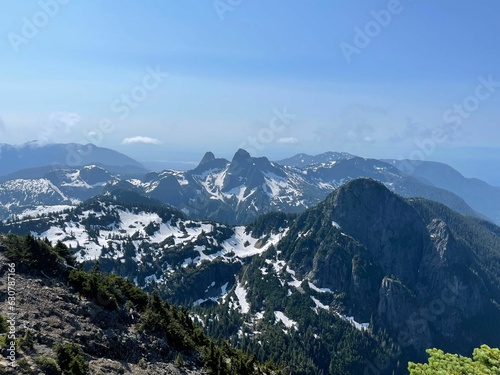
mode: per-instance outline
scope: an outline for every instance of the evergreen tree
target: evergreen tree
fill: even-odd
[[[441,350],[433,348],[426,351],[430,356],[427,364],[418,364],[410,362],[408,366],[411,375],[500,375],[500,349],[493,349],[486,345],[482,345],[481,347],[474,350],[472,359],[454,354],[445,353]]]

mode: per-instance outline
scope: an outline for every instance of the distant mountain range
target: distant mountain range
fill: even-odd
[[[113,174],[102,167],[93,165],[78,168],[60,167],[43,167],[19,171],[7,176],[0,177],[0,217],[12,214],[35,214],[46,211],[58,210],[62,207],[69,207],[103,192],[107,188],[120,182],[120,176]]]
[[[496,223],[500,223],[500,187],[492,186],[481,180],[474,178],[466,178],[457,171],[448,165],[436,162],[427,161],[425,162],[412,162],[412,176],[427,184],[432,185],[450,191],[463,198],[471,208],[491,219]],[[400,162],[402,161],[389,160],[388,162],[395,166],[405,165]]]
[[[9,174],[26,169],[31,169],[39,167],[60,166],[78,167],[92,164],[103,165],[111,167],[127,167],[129,171],[143,173],[147,170],[139,163],[133,159],[123,154],[113,150],[96,146],[92,144],[88,144],[84,145],[72,143],[66,144],[50,144],[42,145],[36,142],[30,142],[25,144],[16,146],[5,144],[0,144],[0,176]]]
[[[327,152],[322,154],[316,155],[310,155],[302,153],[289,158],[278,161],[276,162],[281,165],[295,167],[300,168],[315,164],[320,164],[334,162],[347,159],[351,159],[355,157],[355,156],[348,153],[340,152]]]
[[[210,219],[234,224],[248,223],[264,213],[273,211],[292,212],[299,212],[318,203],[337,187],[352,179],[360,177],[370,177],[380,181],[399,194],[406,197],[423,197],[441,202],[464,214],[477,215],[460,197],[448,191],[429,185],[409,176],[387,163],[373,159],[365,159],[346,154],[338,154],[330,153],[311,158],[318,162],[301,167],[286,166],[270,161],[264,157],[254,158],[244,150],[240,149],[235,154],[231,161],[216,157],[213,153],[207,152],[197,167],[189,171],[164,171],[160,173],[150,173],[141,181],[133,182],[135,186],[155,198],[180,209],[190,216],[201,219]],[[288,160],[289,165],[294,160],[300,163],[306,158],[302,155]]]
[[[2,158],[10,162],[1,164],[1,169],[11,171],[0,177],[0,219],[26,211],[30,213],[51,210],[50,206],[71,206],[88,198],[119,187],[143,194],[182,210],[185,214],[197,219],[207,219],[234,224],[248,223],[265,213],[275,211],[298,213],[317,204],[336,188],[350,180],[361,177],[369,177],[382,182],[390,189],[404,197],[421,197],[442,203],[462,214],[484,218],[500,224],[500,189],[475,179],[467,179],[445,164],[425,162],[410,177],[399,167],[400,163],[393,160],[366,159],[345,153],[330,152],[314,156],[302,154],[277,162],[272,162],[264,157],[255,158],[240,148],[230,161],[216,156],[208,151],[196,167],[187,171],[166,170],[161,172],[147,172],[138,162],[114,151],[93,146],[63,145],[39,146],[31,143],[20,147],[2,145]],[[79,155],[78,151],[85,155],[78,166],[64,165],[68,155]],[[42,166],[35,165],[49,163]]]

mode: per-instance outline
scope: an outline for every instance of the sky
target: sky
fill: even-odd
[[[327,151],[342,151],[366,157],[435,160],[448,162],[467,175],[493,179],[491,169],[500,165],[500,50],[498,41],[500,2],[492,0],[481,1],[379,0],[368,1],[326,0],[135,0],[64,0],[14,1],[0,0],[0,143],[20,144],[35,140],[44,143],[64,142],[91,143],[123,152],[141,161],[196,162],[209,150],[222,157],[230,158],[238,148],[246,148],[251,154],[277,160],[302,152],[316,154]],[[479,160],[489,163],[485,172],[476,167]]]

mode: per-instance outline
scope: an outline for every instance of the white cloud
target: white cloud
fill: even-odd
[[[158,145],[162,143],[160,140],[154,138],[142,136],[134,136],[136,137],[125,138],[122,142],[123,145],[142,144],[154,145]]]
[[[55,126],[57,131],[61,130],[67,132],[73,127],[82,121],[82,116],[76,112],[61,111],[57,112],[52,112],[49,117],[49,122]]]
[[[64,143],[73,140],[78,129],[81,127],[83,118],[80,114],[64,110],[50,113],[49,116],[38,121],[40,130],[34,139],[41,145],[52,143]]]
[[[277,141],[275,142],[282,144],[296,144],[298,143],[298,139],[295,137],[284,137],[277,139]]]

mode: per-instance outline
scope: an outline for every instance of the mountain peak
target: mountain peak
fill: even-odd
[[[245,150],[240,148],[238,150],[233,157],[232,162],[243,162],[248,161],[251,157],[251,155]]]
[[[202,159],[198,165],[199,166],[212,161],[215,160],[215,156],[213,152],[208,151],[208,152],[205,153]]]
[[[363,178],[352,179],[354,180],[349,181],[340,187],[339,190],[340,191],[360,192],[364,190],[373,189],[378,189],[379,191],[383,191],[387,193],[390,193],[389,189],[381,182],[371,178],[361,177]]]
[[[388,200],[401,200],[397,195],[393,193],[382,183],[371,178],[360,178],[354,179],[342,185],[329,195],[325,201],[332,208],[346,205],[350,207],[354,205],[360,210],[367,214],[370,213],[363,211],[372,210],[374,212],[382,208],[386,204]]]
[[[406,201],[391,191],[381,183],[369,178],[359,178],[344,184],[329,196],[326,201],[325,212],[331,212],[331,218],[349,235],[357,234],[357,238],[380,262],[384,269],[388,270],[407,285],[415,285],[418,274],[418,266],[423,252],[430,244],[425,235],[427,229],[422,219],[414,208]]]

